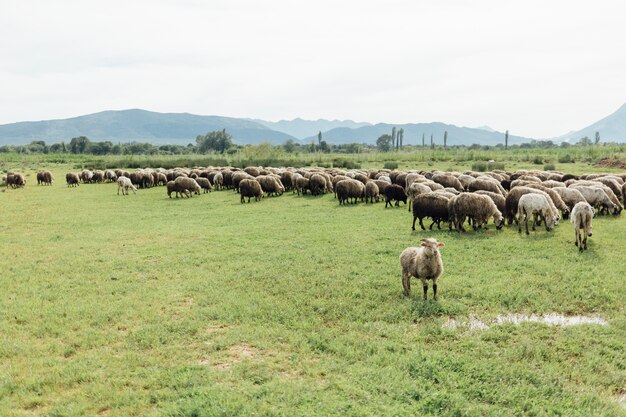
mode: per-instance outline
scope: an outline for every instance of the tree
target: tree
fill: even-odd
[[[595,134],[595,145],[598,145],[600,141],[600,136],[599,131],[596,131]]]
[[[391,147],[394,148],[396,147],[396,143],[397,135],[396,127],[394,127],[392,128],[391,141]]]
[[[434,149],[433,134],[431,133],[430,139],[430,143],[431,149]]]
[[[402,127],[399,131],[399,141],[398,139],[399,144],[398,148],[401,149],[403,146],[403,138],[404,130]]]
[[[426,147],[425,146],[425,135],[423,132],[422,137],[422,148]]]
[[[212,131],[203,136],[201,135],[197,136],[196,140],[198,147],[199,153],[208,153],[209,151],[213,151],[223,153],[229,148],[233,145],[232,140],[232,136],[226,132],[226,128],[221,131]]]
[[[83,136],[78,136],[80,137],[75,137],[71,139],[69,146],[70,148],[70,152],[76,154],[81,154],[85,153],[90,144],[90,141],[87,137]]]
[[[292,139],[288,139],[283,146],[286,152],[291,153],[293,153],[296,149],[296,144]]]
[[[447,130],[445,131],[444,132],[444,140],[443,138],[444,146],[444,150],[446,149],[447,145],[447,138],[448,134]]]
[[[509,131],[507,130],[506,130],[505,135],[505,149],[508,149]]]
[[[319,131],[317,136],[318,140],[318,145],[321,146],[322,138],[322,133],[323,132]]]
[[[331,151],[330,147],[327,143],[326,141],[322,140],[319,145],[319,149],[324,153],[328,153]]]
[[[391,143],[392,137],[388,134],[383,134],[377,139],[376,144],[377,147],[380,151],[385,152],[389,151],[391,147]]]
[[[585,136],[578,141],[578,145],[584,146],[588,146],[592,144],[591,140],[589,137]]]

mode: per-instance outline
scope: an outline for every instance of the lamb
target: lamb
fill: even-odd
[[[534,232],[537,221],[537,216],[539,216],[545,224],[546,231],[550,231],[555,227],[557,214],[553,211],[548,201],[550,199],[543,194],[529,193],[521,196],[518,205],[518,233],[521,233],[521,222],[524,221],[527,235],[529,234],[528,225],[528,218],[532,215],[534,216],[533,227]]]
[[[200,177],[195,180],[200,186],[204,191],[204,193],[209,193],[212,191],[212,187],[210,182],[208,179],[203,177]]]
[[[378,203],[379,199],[379,195],[380,195],[379,189],[375,182],[372,180],[368,180],[366,184],[365,185],[365,200],[367,204],[368,200],[368,198],[370,203],[374,203],[374,198]]]
[[[340,205],[344,205],[348,203],[350,199],[353,199],[352,204],[356,203],[358,198],[364,198],[365,194],[365,185],[361,182],[356,180],[350,179],[339,181],[336,185],[337,198]]]
[[[575,244],[579,249],[580,252],[587,249],[587,237],[592,235],[592,219],[594,216],[594,209],[586,202],[579,202],[574,207],[571,214],[571,222],[573,225],[575,232]],[[584,237],[581,237],[580,229],[583,229]]]
[[[52,185],[52,184],[54,180],[50,171],[43,171],[37,173],[37,179],[38,185]]]
[[[122,177],[118,177],[117,182],[118,186],[117,195],[119,195],[119,192],[121,188],[122,190],[122,195],[128,195],[128,191],[129,187],[136,195],[137,189],[132,183],[131,181],[128,177],[120,176]]]
[[[406,204],[407,202],[407,197],[402,186],[395,184],[393,184],[386,187],[385,192],[386,201],[385,208],[390,204],[392,200],[396,200],[395,205],[397,207],[399,207],[399,202],[402,201]]]
[[[192,193],[200,194],[202,190],[201,186],[197,183],[195,179],[187,177],[180,176],[174,180],[176,187],[181,191],[177,191],[182,194],[184,192],[187,197],[192,197]]]
[[[255,201],[260,201],[263,197],[263,191],[260,184],[256,179],[252,178],[244,178],[239,183],[239,191],[241,195],[241,204],[245,203],[244,198],[248,196],[248,203],[250,203],[251,197],[255,197]]]
[[[448,203],[448,207],[450,219],[453,222],[459,233],[464,232],[463,224],[468,217],[471,222],[474,230],[476,230],[488,221],[492,216],[497,230],[502,229],[504,222],[503,216],[489,196],[473,193],[462,193],[450,199]]]
[[[449,198],[437,192],[432,192],[428,193],[417,195],[412,203],[413,207],[413,217],[412,230],[415,230],[415,222],[419,217],[419,224],[424,231],[423,218],[426,217],[431,217],[433,221],[429,228],[431,231],[433,226],[436,222],[438,229],[441,229],[440,222],[443,221],[449,221],[449,215],[448,206]],[[449,228],[451,229],[451,224],[449,224]]]
[[[439,242],[434,238],[421,239],[421,243],[419,247],[408,247],[400,254],[400,261],[402,272],[402,282],[405,296],[410,295],[410,278],[412,276],[421,280],[423,287],[423,299],[427,300],[428,280],[432,280],[433,284],[433,299],[437,301],[437,279],[443,274],[443,264],[439,250],[439,247],[445,246],[443,242]]]
[[[80,179],[78,174],[70,172],[66,174],[66,182],[68,187],[75,187],[79,186],[80,182]]]

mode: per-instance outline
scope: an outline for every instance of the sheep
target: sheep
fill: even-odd
[[[440,222],[443,221],[449,221],[449,215],[448,206],[449,198],[437,192],[428,192],[430,193],[421,194],[416,196],[412,203],[413,207],[413,217],[412,230],[415,230],[415,223],[418,218],[420,227],[424,230],[423,219],[425,217],[431,217],[433,220],[429,228],[431,231],[434,224],[437,224],[438,229],[441,229]],[[449,228],[451,229],[451,224],[449,224]]]
[[[92,180],[93,176],[93,172],[89,170],[82,170],[80,174],[80,178],[82,179],[83,183],[90,183]]]
[[[95,170],[93,171],[93,175],[91,181],[91,182],[100,183],[104,181],[105,179],[104,175],[104,171],[99,170]]]
[[[54,181],[52,174],[50,171],[43,171],[37,173],[37,179],[38,185],[51,185]]]
[[[397,184],[392,184],[385,188],[385,194],[386,200],[385,209],[390,204],[392,200],[396,200],[395,205],[397,207],[399,207],[399,202],[402,201],[406,204],[407,202],[407,197],[403,187]]]
[[[213,177],[213,186],[214,184],[216,190],[222,190],[224,186],[224,177],[222,173],[221,172],[217,172]]]
[[[564,187],[555,187],[551,189],[558,193],[561,198],[568,207],[571,214],[571,211],[575,205],[579,202],[586,202],[584,196],[577,190],[573,188],[569,188],[562,186]]]
[[[372,181],[378,186],[380,196],[385,194],[385,189],[392,183],[383,180],[377,179]]]
[[[275,176],[271,175],[260,175],[255,178],[260,184],[263,190],[268,196],[272,195],[281,195],[285,192],[285,188],[279,178]]]
[[[368,200],[368,198],[370,203],[374,203],[374,198],[377,203],[379,200],[379,196],[380,194],[379,189],[375,182],[372,180],[368,180],[366,184],[365,185],[365,200],[367,204]]]
[[[465,190],[462,184],[454,175],[450,174],[439,173],[433,175],[432,180],[436,183],[440,184],[445,187],[449,187],[453,188],[458,191],[461,192]]]
[[[358,198],[364,199],[365,195],[365,185],[361,182],[357,180],[349,179],[344,180],[340,181],[336,184],[336,189],[337,197],[340,205],[344,205],[348,203],[352,199],[352,204],[356,203]]]
[[[481,190],[490,191],[495,193],[499,193],[505,195],[504,189],[502,187],[498,182],[492,179],[491,180],[483,179],[476,179],[468,184],[467,190],[471,192]]]
[[[204,193],[209,193],[212,191],[212,187],[210,182],[208,179],[203,177],[200,177],[195,180],[200,186],[204,191]]]
[[[521,196],[518,203],[518,233],[521,233],[521,222],[524,221],[527,236],[529,234],[528,225],[528,218],[532,215],[534,216],[533,227],[533,231],[535,230],[537,215],[545,222],[546,231],[550,231],[555,227],[557,214],[552,209],[548,201],[550,199],[544,195],[535,193],[529,193]]]
[[[411,276],[421,280],[423,287],[423,299],[427,300],[428,280],[432,280],[433,284],[433,299],[437,301],[437,280],[443,273],[443,264],[439,248],[445,246],[443,242],[439,242],[434,238],[421,239],[420,247],[408,247],[400,254],[400,261],[402,272],[402,277],[403,291],[405,296],[409,296],[410,292],[410,280]]]
[[[492,200],[496,205],[496,206],[501,213],[505,213],[506,212],[506,208],[505,199],[501,194],[483,190],[479,190],[474,193],[476,194],[485,195],[486,195],[492,199]]]
[[[239,182],[244,179],[253,179],[255,178],[246,172],[242,171],[238,171],[234,173],[233,173],[231,181],[232,183],[232,187],[236,190],[234,191],[239,192]]]
[[[413,203],[413,202],[418,195],[432,192],[431,188],[424,184],[416,181],[407,185],[405,192],[407,195],[409,202],[408,206],[409,206],[408,210],[410,213]]]
[[[174,181],[180,193],[184,192],[187,197],[192,197],[193,192],[194,193],[199,195],[202,190],[201,186],[197,183],[195,179],[187,177],[181,177],[177,177]]]
[[[75,173],[70,172],[66,174],[66,182],[68,187],[76,187],[80,185],[80,180],[79,175]]]
[[[260,170],[258,167],[251,166],[244,168],[244,170],[242,170],[253,177],[258,177],[260,174]]]
[[[241,204],[245,203],[244,198],[248,196],[248,203],[250,203],[251,197],[255,197],[255,201],[260,201],[263,197],[263,191],[260,184],[256,179],[252,178],[244,178],[239,183],[239,191],[241,195]]]
[[[6,179],[7,187],[11,186],[11,188],[20,188],[25,186],[26,182],[24,176],[20,173],[14,173],[10,172],[8,173],[7,174],[7,181]]]
[[[579,249],[580,252],[587,249],[587,237],[592,235],[592,219],[594,216],[594,209],[588,202],[579,202],[574,207],[572,211],[570,220],[573,225],[575,233],[575,244]],[[580,229],[583,229],[584,237],[581,237]]]
[[[556,207],[547,193],[541,190],[529,187],[523,186],[519,186],[511,189],[511,191],[507,194],[506,199],[506,211],[504,214],[508,221],[509,226],[514,221],[518,223],[517,217],[519,200],[521,196],[530,193],[534,193],[541,194],[547,197],[549,203],[554,212],[558,214]],[[557,222],[561,218],[557,218]]]
[[[318,173],[312,175],[309,179],[309,184],[312,195],[324,194],[327,188],[326,178],[322,175]]]
[[[166,184],[166,188],[168,197],[171,198],[171,194],[174,192],[176,193],[175,196],[178,197],[179,190],[178,189],[176,185],[175,181],[171,180],[173,181],[168,181]]]
[[[586,201],[593,207],[603,208],[611,212],[615,215],[619,214],[621,208],[613,202],[604,189],[599,186],[572,185],[573,186],[569,187],[575,189],[581,192]]]
[[[626,207],[626,182],[622,187],[622,192],[623,206]]]
[[[564,219],[567,219],[569,215],[571,209],[567,206],[561,197],[559,193],[550,188],[543,186],[543,183],[528,183],[527,187],[540,190],[546,193],[550,198],[555,207],[560,210]]]
[[[117,181],[118,176],[115,171],[109,169],[104,171],[104,177],[107,182],[112,182]]]
[[[469,218],[474,230],[476,230],[489,220],[492,216],[497,229],[500,230],[503,226],[504,222],[502,214],[496,206],[489,196],[473,193],[462,193],[451,198],[448,203],[448,208],[450,219],[454,224],[459,233],[464,232],[463,224],[466,218]]]
[[[308,189],[310,192],[310,180],[298,174],[299,175],[296,179],[295,185],[295,189],[298,195],[303,194],[301,195],[305,195]]]
[[[131,180],[127,177],[122,176],[117,178],[117,184],[118,186],[117,195],[119,195],[120,188],[122,191],[122,195],[128,195],[128,189],[130,188],[133,192],[135,195],[137,191],[137,188],[132,184]]]

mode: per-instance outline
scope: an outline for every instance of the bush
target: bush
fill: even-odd
[[[552,163],[548,163],[544,165],[544,171],[552,171],[556,169],[555,165]]]
[[[566,155],[559,157],[558,160],[559,163],[573,163],[576,161],[569,155],[571,154],[566,154]]]
[[[334,158],[332,162],[333,167],[338,168],[353,169],[357,169],[361,168],[361,164],[357,162],[343,158]]]
[[[488,165],[488,169],[491,170],[505,170],[505,164],[502,162],[489,162]]]
[[[398,168],[398,163],[396,162],[387,161],[389,162],[385,162],[383,168],[386,169],[393,170]]]
[[[483,172],[487,171],[487,167],[488,167],[487,163],[484,161],[477,161],[472,164],[472,170],[474,171]]]
[[[543,158],[539,156],[535,156],[532,162],[534,164],[540,165],[544,163],[544,162]]]

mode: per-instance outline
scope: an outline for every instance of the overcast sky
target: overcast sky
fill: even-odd
[[[318,0],[305,2],[294,0],[104,0],[0,0],[0,124],[20,121],[65,118],[112,109],[142,108],[155,111],[260,118],[273,121],[298,117],[396,123],[437,121],[472,127],[484,125],[513,134],[539,138],[552,137],[585,127],[619,108],[626,100],[626,1],[592,1],[412,0]]]

